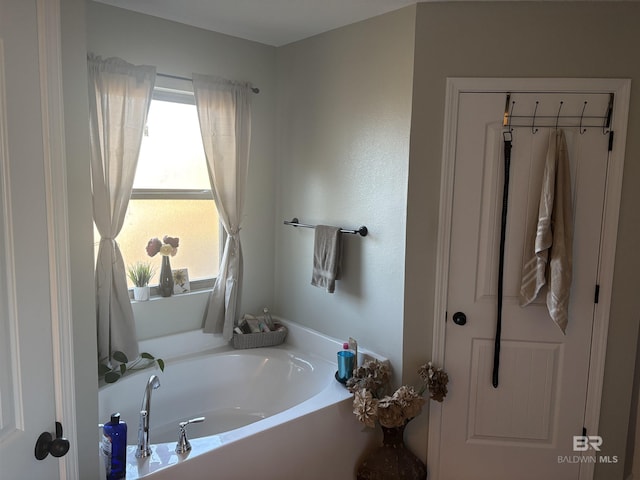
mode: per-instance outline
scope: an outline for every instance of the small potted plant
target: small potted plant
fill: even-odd
[[[128,275],[134,286],[133,290],[134,296],[134,300],[139,301],[149,301],[150,293],[149,283],[155,272],[155,268],[148,262],[136,262],[136,263],[128,267]]]

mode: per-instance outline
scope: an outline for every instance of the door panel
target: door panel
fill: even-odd
[[[525,253],[525,239],[534,234],[550,128],[514,128],[505,253],[503,316],[499,387],[493,388],[491,378],[497,306],[497,285],[504,160],[502,135],[505,93],[460,93],[456,142],[447,309],[449,313],[460,311],[467,315],[467,323],[463,326],[447,321],[444,365],[450,376],[450,393],[442,407],[440,478],[453,480],[578,479],[580,464],[558,463],[559,455],[572,455],[572,436],[581,434],[584,418],[599,250],[608,156],[607,137],[597,127],[580,134],[578,128],[565,128],[571,166],[574,224],[573,278],[567,331],[565,336],[547,314],[544,289],[534,304],[523,308],[519,306],[520,279]],[[561,100],[568,111],[585,97],[553,94],[521,94],[511,97],[520,106],[538,104],[540,116],[554,115]],[[595,111],[606,110],[606,97],[586,96]]]
[[[35,459],[34,448],[40,432],[55,432],[55,410],[52,331],[52,314],[47,209],[45,194],[46,174],[40,82],[37,3],[33,0],[0,0],[0,170],[3,176],[0,198],[0,219],[3,223],[0,233],[0,300],[0,341],[2,366],[0,370],[0,477],[10,479],[54,480],[60,478],[59,460],[50,456],[41,462]]]
[[[493,340],[475,339],[472,341],[471,364],[468,432],[468,441],[479,444],[495,444],[499,442],[521,446],[539,446],[544,443],[548,444],[552,442],[552,420],[554,416],[556,400],[558,363],[561,357],[562,346],[556,343],[513,341],[503,341],[501,348],[501,383],[510,387],[494,389],[487,378],[491,378],[494,346]]]

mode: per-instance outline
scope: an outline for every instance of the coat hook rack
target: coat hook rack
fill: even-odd
[[[609,97],[609,101],[606,114],[603,121],[602,130],[603,135],[607,135],[610,131],[611,119],[613,111],[614,98],[614,94],[610,92]]]
[[[367,236],[368,230],[366,226],[361,226],[357,229],[348,229],[340,228],[340,232],[343,233],[354,234],[358,234],[361,236]],[[286,225],[289,225],[295,227],[299,227],[316,229],[316,225],[305,224],[301,223],[297,217],[295,217],[290,221],[286,221],[282,222]]]
[[[557,131],[558,127],[559,120],[560,116],[560,113],[562,109],[564,102],[562,101],[560,101],[558,112],[556,116],[556,121],[555,128]]]
[[[535,102],[535,107],[532,121],[532,125],[531,130],[532,130],[532,134],[534,134],[538,132],[538,128],[535,127],[536,116],[539,104],[539,100]]]
[[[576,107],[570,102],[565,105],[566,95],[572,95],[572,92],[524,92],[528,93],[537,93],[560,94],[564,100],[560,100],[555,116],[550,111],[547,115],[544,110],[548,109],[550,105],[546,105],[547,109],[542,108],[546,100],[536,99],[532,114],[522,115],[516,112],[513,92],[506,92],[506,99],[502,124],[508,132],[518,128],[529,128],[532,134],[538,133],[541,128],[577,128],[580,134],[584,134],[589,128],[601,128],[604,135],[609,134],[612,119],[614,103],[614,93],[592,94],[596,95],[608,95],[608,104],[605,110],[600,114],[594,114],[593,110],[599,108],[593,106],[592,102],[583,99],[582,108]],[[587,105],[588,103],[591,113],[587,113]],[[518,109],[523,109],[522,104]],[[568,107],[570,111],[566,112]]]
[[[583,107],[580,119],[579,132],[582,136],[586,131],[588,129],[584,128],[583,130],[583,123],[584,113],[588,102],[586,101],[584,101]]]

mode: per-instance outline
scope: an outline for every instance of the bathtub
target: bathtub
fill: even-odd
[[[128,425],[127,480],[145,477],[156,479],[211,478],[212,472],[220,479],[351,478],[359,456],[371,441],[372,434],[364,433],[351,412],[351,395],[334,377],[336,369],[335,354],[341,343],[290,322],[283,322],[290,328],[287,340],[281,347],[235,350],[226,345],[208,345],[194,354],[169,358],[173,352],[166,352],[166,371],[149,369],[137,372],[99,390],[99,410],[101,421],[107,421],[111,413],[119,412]],[[161,386],[152,392],[150,415],[151,456],[144,459],[135,458],[139,414],[143,392],[151,374],[159,375]],[[202,416],[206,417],[205,422],[188,425],[187,430],[192,450],[186,454],[175,454],[179,422]],[[194,341],[206,341],[214,337],[191,331]],[[167,345],[186,344],[173,338],[165,339]],[[141,348],[156,354],[151,344]],[[364,356],[375,356],[368,351]]]

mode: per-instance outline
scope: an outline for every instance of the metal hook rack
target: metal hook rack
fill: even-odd
[[[534,108],[533,115],[514,115],[515,100],[511,100],[511,93],[507,93],[503,121],[503,126],[509,131],[513,131],[514,128],[521,128],[526,127],[531,129],[532,134],[536,134],[540,128],[578,128],[581,135],[585,133],[589,127],[594,128],[602,128],[602,134],[609,134],[613,110],[614,98],[614,93],[608,93],[609,99],[606,111],[603,115],[585,115],[588,102],[584,101],[580,115],[561,115],[564,105],[564,99],[559,102],[557,113],[554,115],[539,115],[538,110],[541,103],[536,99]],[[565,120],[564,125],[561,125],[561,120]]]
[[[564,103],[564,101],[560,101],[560,102],[557,115],[556,114],[556,119],[555,128],[557,131],[561,111]]]
[[[357,229],[348,229],[340,228],[340,232],[343,233],[354,234],[358,234],[361,236],[367,236],[368,230],[366,226],[361,226]],[[289,225],[295,227],[299,227],[316,229],[316,225],[305,224],[301,223],[297,217],[295,217],[290,221],[286,221],[282,222],[286,225]]]
[[[581,114],[580,120],[579,131],[580,135],[582,135],[586,132],[586,128],[583,129],[583,125],[584,113],[588,102],[586,101],[584,101],[583,108]]]

